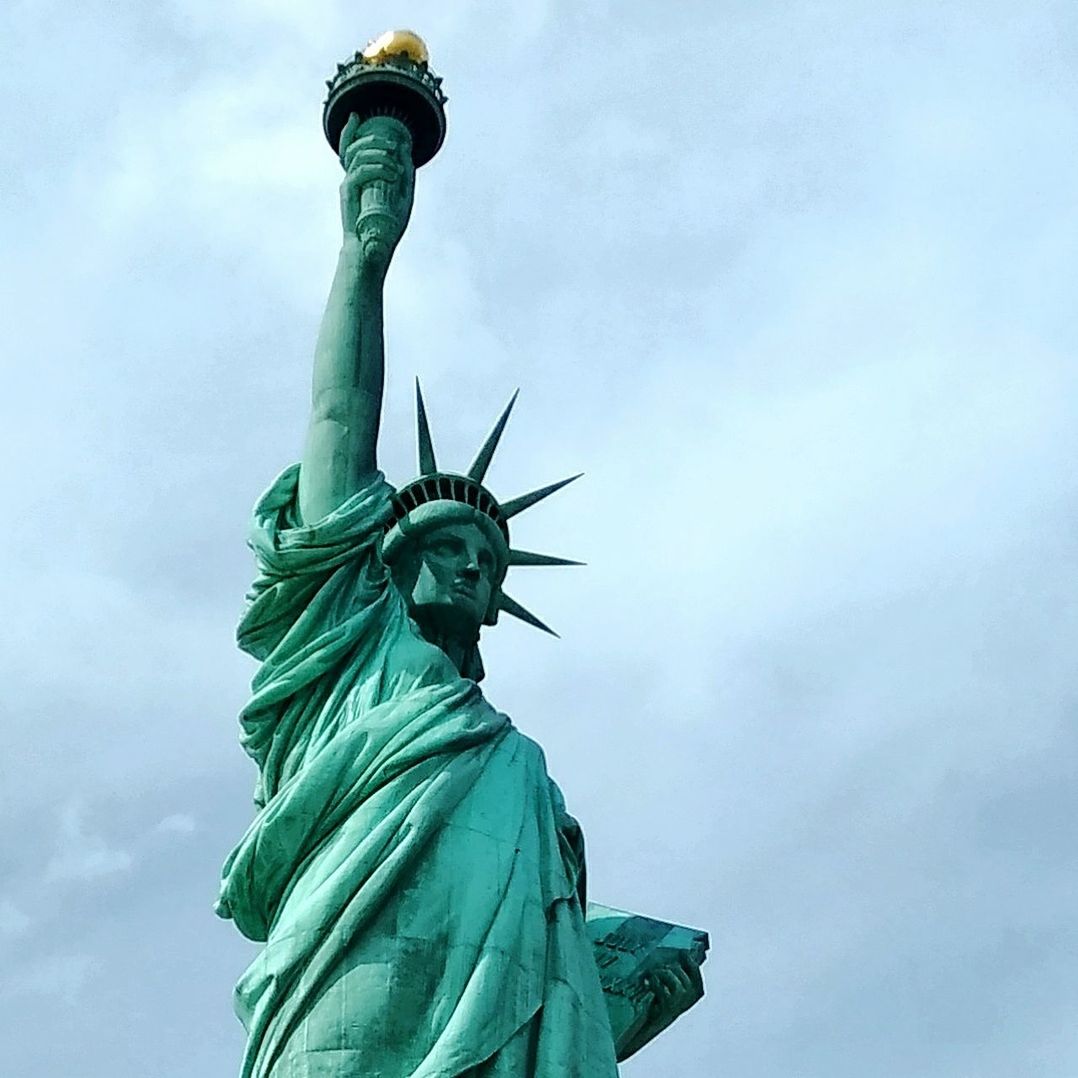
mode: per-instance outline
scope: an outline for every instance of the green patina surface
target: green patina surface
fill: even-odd
[[[546,628],[502,589],[510,566],[564,564],[563,560],[510,549],[508,520],[563,484],[501,503],[482,484],[509,409],[467,471],[439,472],[420,397],[420,479],[396,492],[376,466],[383,386],[382,293],[386,270],[408,221],[414,187],[413,132],[398,118],[352,114],[341,133],[343,244],[316,349],[311,419],[302,462],[285,470],[256,506],[251,542],[259,569],[238,634],[240,646],[261,663],[241,719],[243,746],[258,764],[257,817],[225,865],[218,911],[264,947],[236,987],[236,1008],[248,1032],[244,1078],[464,1078],[602,1078],[700,997],[705,936],[657,949],[630,977],[601,982],[587,922],[582,836],[547,771],[542,750],[483,698],[479,631],[507,612]],[[670,926],[631,917],[619,934],[607,932],[603,962],[624,963],[625,939],[658,940]]]

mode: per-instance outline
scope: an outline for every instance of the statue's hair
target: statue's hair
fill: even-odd
[[[407,602],[413,593],[417,582],[422,563],[419,549],[413,541],[402,545],[393,562],[388,566],[393,584]]]

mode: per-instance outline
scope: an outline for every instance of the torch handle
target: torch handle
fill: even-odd
[[[394,222],[393,216],[388,207],[390,196],[389,186],[385,181],[376,180],[364,186],[360,194],[360,209],[357,220],[356,230],[365,256],[380,261],[388,262],[390,251],[385,235],[392,230]]]

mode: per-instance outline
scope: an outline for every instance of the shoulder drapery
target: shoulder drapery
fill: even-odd
[[[241,715],[241,743],[261,769],[255,801],[264,805],[301,764],[307,752],[330,739],[358,679],[371,679],[385,664],[392,641],[408,629],[407,613],[377,552],[393,491],[380,474],[320,522],[297,525],[298,464],[284,470],[255,506],[249,540],[258,568],[237,633],[238,645],[262,663],[252,683],[252,695]]]

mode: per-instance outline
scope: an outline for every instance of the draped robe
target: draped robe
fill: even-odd
[[[238,634],[239,645],[261,662],[241,719],[243,746],[258,764],[257,817],[225,864],[218,908],[246,937],[266,943],[235,989],[236,1010],[248,1033],[242,1078],[614,1078],[617,1073],[612,1035],[583,916],[583,849],[580,831],[547,773],[542,749],[487,703],[475,682],[461,678],[444,653],[421,637],[381,558],[379,546],[392,491],[380,475],[322,521],[303,526],[296,507],[297,465],[281,474],[255,508],[251,542],[259,569]]]

